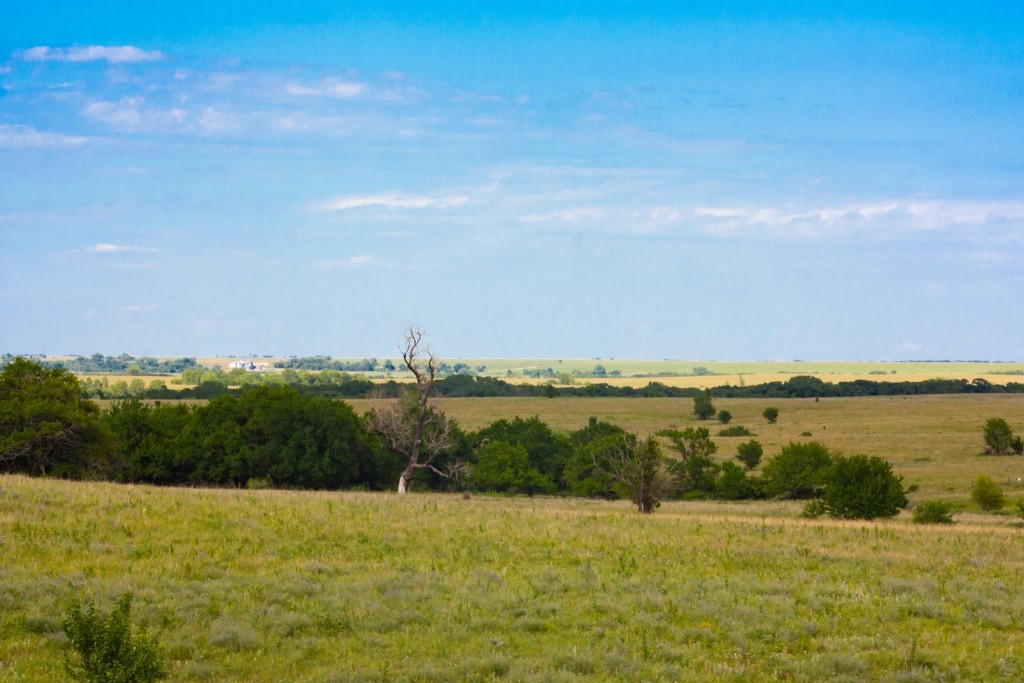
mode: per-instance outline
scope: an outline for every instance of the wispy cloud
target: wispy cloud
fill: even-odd
[[[305,85],[291,81],[284,86],[286,94],[297,96],[309,96],[345,99],[357,97],[365,93],[367,89],[366,83],[346,81],[338,79],[326,79],[314,85]]]
[[[388,209],[417,209],[458,207],[469,203],[469,196],[459,196],[433,197],[421,195],[411,195],[396,193],[340,197],[317,204],[316,208],[322,211],[343,211],[361,208],[378,207]]]
[[[605,211],[599,208],[593,207],[577,207],[579,208],[566,209],[552,212],[535,214],[530,214],[518,217],[520,222],[529,223],[574,223],[589,222],[600,219],[605,215]]]
[[[316,267],[324,269],[353,269],[366,268],[383,265],[384,261],[372,256],[366,255],[361,255],[343,259],[327,259],[319,260],[315,262]]]
[[[140,96],[124,97],[115,102],[107,101],[99,101],[88,104],[82,111],[82,115],[90,119],[104,123],[123,131],[152,130],[164,130],[187,123],[190,117],[186,110],[176,107],[165,109],[146,107],[144,98]]]
[[[149,303],[145,304],[137,304],[124,306],[120,310],[125,313],[140,314],[153,312],[157,310],[158,305],[154,303]]]
[[[155,249],[135,246],[106,243],[98,243],[88,247],[87,251],[100,254],[127,253],[152,253],[156,251]]]
[[[81,62],[104,61],[114,64],[135,63],[162,60],[164,56],[160,51],[148,51],[132,46],[91,46],[76,46],[65,48],[58,48],[46,46],[38,46],[15,53],[16,57],[28,62],[52,61],[65,62]]]
[[[72,147],[81,145],[89,141],[88,137],[66,135],[39,131],[31,126],[21,125],[0,125],[0,148],[36,148],[59,147]]]
[[[977,226],[1024,220],[1024,201],[991,201],[924,199],[910,199],[855,203],[809,208],[796,208],[790,205],[776,206],[697,206],[693,211],[694,216],[705,221],[706,230],[715,234],[732,234],[755,229],[780,237],[807,238],[826,237],[835,233],[854,232],[874,232],[880,235],[926,231],[937,231],[966,226]]]

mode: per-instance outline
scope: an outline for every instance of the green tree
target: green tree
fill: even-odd
[[[774,407],[766,407],[762,414],[767,421],[772,424],[776,423],[778,418],[779,412],[778,408]]]
[[[890,463],[877,456],[854,455],[850,457],[836,456],[826,474],[822,500],[825,512],[832,517],[850,519],[870,519],[895,516],[909,504],[902,483],[902,477],[894,476]]]
[[[987,475],[980,475],[976,480],[971,492],[971,498],[983,511],[994,511],[1003,508],[1005,504],[1005,497],[1001,488]]]
[[[563,471],[563,485],[574,495],[592,497],[615,497],[617,493],[614,480],[608,473],[608,457],[622,443],[623,439],[634,439],[634,435],[627,435],[621,428],[606,421],[599,421],[594,417],[590,417],[587,426],[568,434],[572,449]]]
[[[730,461],[724,461],[721,466],[721,473],[716,483],[716,497],[728,500],[740,500],[758,497],[759,492],[754,480],[748,477],[744,469]]]
[[[471,487],[477,490],[528,494],[553,492],[554,487],[551,481],[530,465],[529,455],[524,447],[501,441],[488,441],[479,450],[476,463],[469,478]]]
[[[1014,434],[1009,424],[1002,418],[995,417],[988,419],[983,429],[984,441],[986,446],[985,450],[985,454],[1001,455],[1009,453],[1014,447]]]
[[[677,478],[680,492],[685,494],[690,492],[711,494],[715,489],[715,483],[719,470],[719,466],[711,457],[717,450],[717,445],[711,440],[709,429],[702,427],[696,428],[690,427],[684,430],[664,430],[658,435],[669,439],[671,449],[679,453],[679,460],[671,464],[671,469]]]
[[[719,411],[717,416],[720,423],[724,424],[728,424],[732,418],[732,414],[727,410],[723,410],[725,409]]]
[[[834,456],[826,447],[815,441],[804,443],[790,442],[766,463],[762,471],[763,488],[767,496],[797,499],[816,497],[820,493]]]
[[[105,473],[113,445],[109,433],[101,422],[99,406],[82,397],[83,392],[77,379],[61,368],[47,368],[37,363],[18,357],[6,365],[0,375],[0,471],[37,475],[82,476]]]
[[[705,391],[694,397],[693,414],[700,420],[706,420],[715,414],[715,409],[712,402],[712,398],[709,392]]]
[[[572,448],[569,438],[562,434],[557,434],[536,415],[525,419],[517,415],[512,420],[500,419],[479,430],[476,435],[476,440],[504,441],[511,444],[521,446],[527,451],[531,466],[553,482],[563,482],[563,472],[572,452]]]
[[[761,460],[763,455],[763,448],[760,442],[752,440],[738,445],[736,459],[743,463],[749,471],[757,467]]]

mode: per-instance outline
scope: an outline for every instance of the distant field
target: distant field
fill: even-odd
[[[974,479],[982,472],[994,477],[1014,496],[1024,494],[1024,457],[983,456],[982,427],[989,417],[1002,416],[1019,432],[1024,431],[1024,394],[973,395],[804,399],[715,399],[714,406],[732,412],[732,425],[746,425],[757,436],[735,438],[715,437],[721,426],[716,419],[700,423],[710,429],[719,447],[718,458],[734,456],[737,443],[754,438],[764,443],[766,459],[788,441],[814,440],[849,454],[879,455],[889,460],[908,483],[921,486],[914,498],[938,496],[964,501]],[[478,429],[498,419],[536,416],[556,429],[567,431],[582,428],[591,415],[645,435],[672,426],[685,427],[699,424],[692,415],[692,399],[652,398],[456,398],[437,400],[438,405],[467,429]],[[769,425],[760,414],[770,405],[780,408],[778,423]],[[360,414],[370,408],[367,400],[348,400]]]
[[[815,376],[829,383],[865,379],[879,381],[921,381],[934,378],[957,379],[984,379],[994,384],[1024,381],[1024,363],[936,362],[839,362],[765,361],[747,362],[663,360],[652,361],[596,359],[441,359],[451,366],[465,364],[483,376],[496,377],[512,383],[542,384],[554,381],[560,383],[559,374],[590,373],[599,365],[608,373],[618,372],[620,376],[577,377],[573,381],[579,384],[602,382],[617,386],[642,387],[653,381],[676,387],[693,387],[704,388],[726,385],[751,385],[785,380],[798,375]],[[397,371],[392,373],[377,372],[366,375],[377,381],[411,381],[410,373]],[[196,359],[200,365],[225,369],[239,358],[206,357]],[[537,378],[524,376],[524,371],[549,370],[557,376]],[[130,381],[131,375],[86,375],[90,377],[106,377],[111,383],[123,380]],[[172,389],[183,386],[170,384],[170,376],[143,376],[147,384],[153,379],[162,379]],[[253,359],[270,367],[282,358]],[[394,365],[401,366],[400,358],[391,358]],[[356,361],[361,359],[335,358],[344,361]]]
[[[0,681],[63,681],[61,617],[71,596],[86,596],[106,610],[123,591],[134,592],[134,615],[146,623],[171,656],[171,681],[572,681],[595,680],[732,681],[772,680],[1019,681],[1023,679],[1024,532],[993,516],[965,515],[955,527],[919,527],[902,518],[878,524],[798,519],[799,505],[668,503],[650,517],[640,517],[628,503],[562,499],[473,497],[437,494],[318,493],[177,489],[39,480],[0,475]]]

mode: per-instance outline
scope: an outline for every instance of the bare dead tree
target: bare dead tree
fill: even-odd
[[[409,489],[411,478],[417,469],[426,468],[445,478],[451,478],[462,471],[460,467],[449,465],[444,470],[434,465],[434,461],[441,455],[452,450],[455,445],[454,424],[445,414],[431,405],[431,395],[439,361],[424,341],[425,332],[411,325],[405,331],[400,349],[404,365],[415,377],[415,386],[396,399],[376,399],[369,415],[369,426],[383,438],[389,447],[407,458],[407,465],[399,478],[398,493],[405,494]]]
[[[645,439],[634,439],[624,438],[621,445],[605,453],[602,463],[595,456],[594,463],[595,467],[613,478],[622,495],[629,498],[638,508],[641,513],[650,514],[660,505],[660,501],[672,490],[673,479],[669,471],[659,443],[653,435]]]

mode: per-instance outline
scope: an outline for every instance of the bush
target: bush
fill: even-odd
[[[723,437],[730,437],[753,436],[753,433],[751,432],[745,427],[741,425],[734,425],[718,431],[718,436]]]
[[[699,420],[705,420],[716,414],[710,393],[706,391],[694,397],[694,402],[693,413]]]
[[[72,679],[89,683],[146,683],[166,677],[167,673],[162,649],[143,627],[134,630],[130,620],[132,593],[126,593],[118,599],[116,607],[106,616],[100,615],[92,604],[83,607],[79,600],[73,601],[62,624],[63,629],[78,657],[65,656],[65,669]]]
[[[809,498],[819,495],[833,458],[832,454],[822,444],[813,441],[804,443],[790,442],[765,465],[762,474],[764,492],[770,496],[796,499]]]
[[[716,483],[716,497],[728,500],[741,500],[759,497],[759,491],[755,483],[742,468],[730,461],[724,461],[721,466],[721,473]]]
[[[912,514],[912,522],[919,524],[953,524],[953,507],[947,502],[935,500],[924,501],[915,507]]]
[[[831,517],[849,519],[872,519],[895,516],[909,504],[900,477],[894,475],[890,464],[885,460],[876,456],[855,455],[850,457],[837,457],[827,472],[822,500],[824,509]]]
[[[971,498],[983,511],[993,511],[1001,509],[1005,504],[1005,498],[1001,488],[987,475],[980,475],[976,480],[973,488],[971,492]]]
[[[1001,418],[994,417],[987,420],[983,429],[984,441],[986,446],[985,451],[986,454],[1002,455],[1007,453],[1011,450],[1018,452],[1016,449],[1015,437],[1011,428],[1005,420]],[[1019,436],[1016,441],[1020,441]]]
[[[724,409],[719,411],[717,416],[719,421],[723,424],[727,424],[731,421],[732,417],[731,413],[727,410]]]
[[[759,441],[752,440],[738,445],[736,459],[743,463],[749,471],[753,469],[760,463],[763,454],[763,448]]]
[[[764,409],[762,414],[765,419],[770,423],[774,424],[777,420],[779,413],[778,408],[774,407],[768,407]]]

